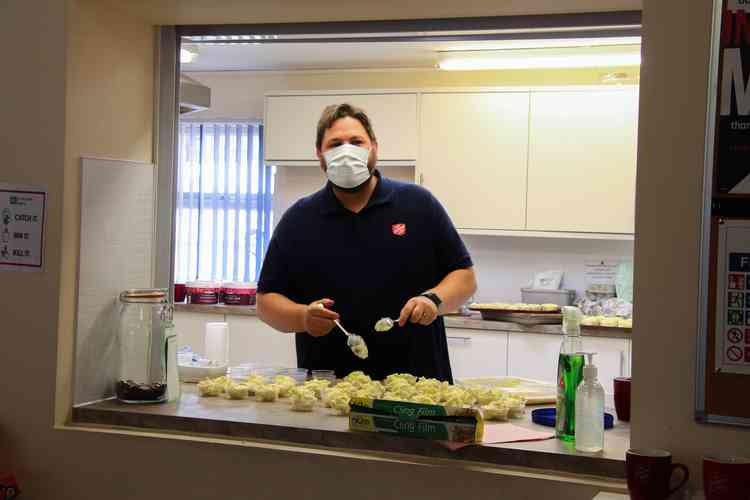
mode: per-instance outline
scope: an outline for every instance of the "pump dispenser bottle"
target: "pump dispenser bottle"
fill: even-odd
[[[593,453],[603,450],[604,432],[604,407],[605,393],[603,388],[597,379],[597,368],[593,363],[593,353],[585,353],[588,359],[583,371],[583,380],[577,389],[575,403],[575,446],[578,451]]]

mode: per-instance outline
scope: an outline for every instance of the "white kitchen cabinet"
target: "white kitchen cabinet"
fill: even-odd
[[[324,108],[330,104],[347,103],[363,108],[370,118],[377,139],[379,161],[389,163],[413,164],[417,157],[417,93],[353,93],[349,94],[304,95],[266,95],[265,106],[265,158],[267,163],[280,165],[289,164],[307,164],[318,165],[318,160],[315,154],[315,138],[318,121]]]
[[[234,365],[251,362],[266,365],[285,367],[297,367],[295,340],[295,335],[276,331],[256,317],[252,316],[234,316],[228,315],[227,319],[230,331],[230,364]]]
[[[603,386],[605,391],[608,395],[613,395],[614,391],[614,377],[627,376],[630,374],[630,339],[598,338],[584,337],[584,351],[597,353],[594,357],[594,363],[598,368],[598,377],[600,382]]]
[[[507,375],[508,336],[505,332],[499,332],[454,328],[447,328],[446,332],[451,366],[454,380],[459,380],[465,378],[500,376]]]
[[[420,109],[419,159],[417,166],[417,177],[444,205],[458,229],[494,229],[519,230],[525,228],[527,154],[528,146],[529,92],[488,92],[462,93],[427,93],[422,95]]]
[[[635,183],[636,173],[638,94],[636,86],[609,89],[561,91],[540,91],[531,93],[528,170],[527,230],[633,234],[634,230]]]
[[[546,334],[514,333],[512,331],[509,335],[508,375],[513,376],[533,379],[556,384],[557,372],[557,363],[562,336],[557,336]]]

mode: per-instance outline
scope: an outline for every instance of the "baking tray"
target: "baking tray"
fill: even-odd
[[[469,310],[476,311],[491,311],[507,313],[515,313],[548,314],[561,314],[562,310],[562,306],[558,306],[557,305],[558,309],[554,311],[531,311],[522,309],[518,309],[504,308],[501,309],[490,303],[491,304],[473,304],[468,307]],[[532,304],[531,303],[527,305],[542,305],[537,303]]]
[[[558,312],[514,312],[502,310],[483,309],[479,308],[477,309],[472,309],[480,312],[483,320],[510,322],[525,325],[552,324],[562,324],[562,314]]]
[[[521,396],[526,399],[526,404],[530,406],[533,405],[550,404],[556,402],[557,388],[553,383],[519,377],[505,376],[498,377],[477,377],[463,378],[456,381],[459,386],[468,386],[477,385],[489,388],[499,388],[508,394]],[[510,380],[518,383],[509,384]]]

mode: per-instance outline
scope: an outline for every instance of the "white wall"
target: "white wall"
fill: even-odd
[[[192,115],[191,119],[248,118],[261,120],[263,116],[263,95],[268,92],[286,90],[320,90],[377,88],[462,87],[528,85],[565,85],[598,84],[604,71],[596,69],[569,69],[565,70],[469,71],[446,72],[434,70],[338,72],[334,71],[266,72],[193,72],[188,74],[212,89],[212,106],[210,110]],[[479,301],[521,301],[520,288],[532,279],[534,272],[552,269],[561,269],[567,273],[564,286],[581,291],[585,288],[583,272],[584,261],[591,259],[622,258],[632,260],[633,242],[567,239],[467,236],[464,240],[473,256],[479,278],[479,289],[475,299]],[[325,182],[324,174],[316,167],[279,167],[277,171],[274,210],[276,220],[296,200],[319,189]],[[407,181],[414,181],[414,168],[393,167],[382,169],[384,175]],[[637,76],[639,69],[630,67],[621,69]],[[313,148],[314,131],[310,131],[310,143]]]
[[[633,243],[628,241],[589,240],[543,238],[500,237],[492,236],[464,236],[464,240],[471,254],[478,272],[478,289],[475,299],[480,302],[499,301],[521,301],[521,289],[532,279],[535,272],[556,269],[562,269],[565,273],[562,287],[576,290],[580,293],[585,289],[584,278],[584,261],[612,258],[632,259]]]

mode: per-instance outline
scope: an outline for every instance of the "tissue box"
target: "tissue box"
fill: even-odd
[[[564,289],[560,290],[553,290],[526,288],[522,288],[522,302],[529,304],[555,304],[562,307],[571,305],[575,300],[577,291]]]

